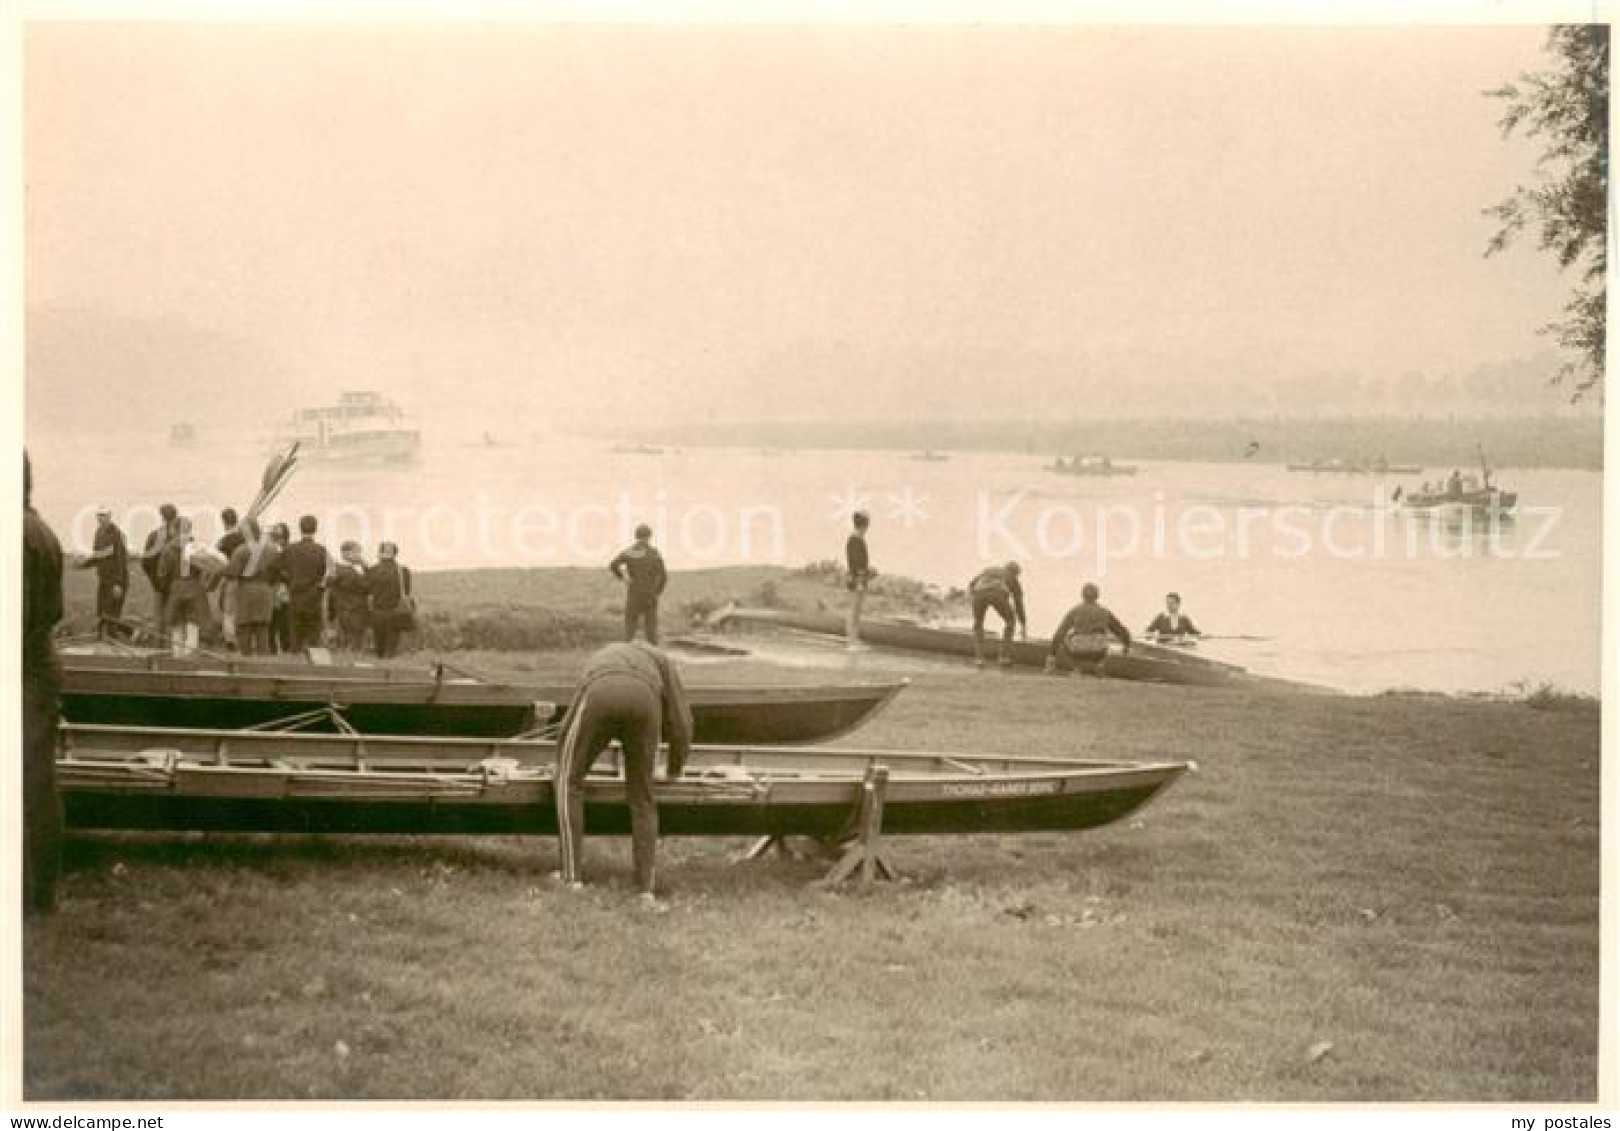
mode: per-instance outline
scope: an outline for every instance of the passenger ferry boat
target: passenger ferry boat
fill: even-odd
[[[280,435],[281,442],[298,442],[300,456],[320,460],[399,463],[413,461],[419,454],[421,435],[417,424],[403,409],[379,393],[368,391],[348,391],[340,394],[338,404],[299,409]]]

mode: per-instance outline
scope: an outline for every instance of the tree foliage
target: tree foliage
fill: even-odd
[[[1553,252],[1562,270],[1575,266],[1580,273],[1562,320],[1541,327],[1570,355],[1556,378],[1572,386],[1572,400],[1604,389],[1607,213],[1609,34],[1607,25],[1564,25],[1551,29],[1545,49],[1554,58],[1551,69],[1528,74],[1487,94],[1506,101],[1507,108],[1499,123],[1505,137],[1519,132],[1546,145],[1537,162],[1537,184],[1519,187],[1511,197],[1486,211],[1502,225],[1488,245],[1486,255],[1501,251],[1523,233],[1533,232],[1540,250]]]

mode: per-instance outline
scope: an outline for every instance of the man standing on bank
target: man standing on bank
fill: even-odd
[[[570,887],[579,888],[585,831],[585,780],[594,762],[611,741],[618,740],[623,752],[626,795],[630,810],[635,878],[641,900],[650,907],[663,909],[656,896],[655,869],[658,822],[652,786],[654,766],[661,738],[668,743],[667,781],[678,778],[691,752],[692,718],[677,668],[662,652],[645,642],[609,644],[589,657],[570,707],[558,751],[554,785],[561,862],[560,879]]]
[[[174,536],[179,513],[173,504],[165,503],[159,507],[159,524],[146,538],[141,557],[141,567],[148,579],[154,595],[153,629],[160,639],[168,638],[166,614],[168,599],[166,584],[160,576],[160,564],[170,541]]]
[[[225,646],[228,651],[237,650],[238,644],[237,634],[238,620],[236,583],[228,569],[219,576],[218,582],[221,629]],[[240,527],[235,509],[227,506],[220,513],[221,524],[224,532],[216,543],[216,549],[227,564],[231,561],[237,548],[244,544],[245,536]]]
[[[624,612],[624,630],[626,642],[634,639],[638,623],[643,629],[648,644],[658,644],[658,603],[667,582],[667,573],[661,553],[649,544],[653,533],[649,526],[642,524],[634,529],[635,542],[612,561],[609,567],[614,576],[627,584]]]
[[[282,552],[281,568],[289,593],[291,652],[300,653],[322,644],[324,633],[324,595],[331,564],[327,549],[316,541],[317,521],[313,515],[304,515],[299,520],[301,539]]]
[[[998,657],[998,664],[1005,668],[1011,664],[1010,647],[1016,629],[1023,639],[1027,639],[1027,618],[1020,579],[1021,567],[1017,561],[1008,561],[1005,565],[989,567],[981,572],[970,582],[969,589],[973,620],[975,663],[977,667],[984,667],[983,648],[985,616],[993,608],[1003,620],[1003,631]]]
[[[1076,664],[1098,676],[1103,674],[1111,634],[1121,642],[1126,653],[1130,652],[1131,638],[1129,631],[1110,610],[1099,604],[1100,591],[1096,585],[1088,582],[1082,587],[1082,603],[1070,609],[1052,636],[1051,648],[1046,664],[1046,671],[1068,670]]]
[[[55,906],[55,889],[60,867],[63,818],[54,770],[56,753],[61,675],[52,633],[63,612],[62,584],[63,558],[58,539],[31,505],[31,467],[24,453],[22,650],[23,822],[23,894],[25,914],[52,911]]]
[[[91,553],[78,562],[80,568],[94,568],[97,574],[96,612],[99,636],[110,639],[116,635],[129,585],[128,552],[124,535],[112,520],[111,509],[99,506],[96,511],[97,528]]]
[[[865,596],[869,582],[875,572],[871,567],[866,537],[870,522],[869,514],[863,510],[856,510],[852,516],[852,531],[846,541],[846,553],[847,585],[852,595],[846,629],[847,647],[854,648],[860,644],[860,625]]]

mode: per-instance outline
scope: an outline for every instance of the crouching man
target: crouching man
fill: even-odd
[[[690,755],[693,718],[675,665],[657,648],[639,641],[607,645],[588,659],[567,716],[554,779],[561,865],[560,878],[568,886],[579,886],[584,842],[584,782],[593,764],[610,742],[618,739],[624,754],[626,791],[630,811],[635,879],[643,902],[656,908],[655,864],[658,824],[652,785],[655,762],[661,739],[668,742],[667,778],[677,778]]]

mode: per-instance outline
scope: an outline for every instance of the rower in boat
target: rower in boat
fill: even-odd
[[[1167,593],[1165,611],[1157,615],[1147,628],[1144,635],[1155,641],[1163,643],[1189,643],[1203,635],[1190,618],[1181,612],[1181,598],[1177,592]]]
[[[1052,636],[1051,649],[1046,662],[1047,673],[1076,668],[1099,675],[1103,674],[1111,637],[1119,639],[1125,653],[1129,653],[1132,639],[1129,631],[1109,609],[1099,603],[1100,592],[1096,584],[1087,582],[1082,588],[1082,602],[1070,609]]]
[[[975,666],[984,667],[983,648],[985,616],[993,608],[1004,622],[997,664],[1004,668],[1011,665],[1010,646],[1016,629],[1021,637],[1027,640],[1027,620],[1022,587],[1020,582],[1021,566],[1014,560],[1003,565],[990,567],[982,571],[970,582],[969,591],[972,608]]]
[[[623,751],[626,792],[632,831],[632,860],[642,902],[660,910],[656,895],[655,867],[658,821],[652,786],[654,765],[661,738],[668,742],[667,779],[677,779],[690,755],[693,726],[691,711],[675,665],[658,649],[642,641],[610,644],[590,656],[570,709],[558,752],[554,787],[561,859],[560,880],[571,889],[583,886],[580,878],[585,832],[584,783],[592,765],[612,740],[618,740]]]

